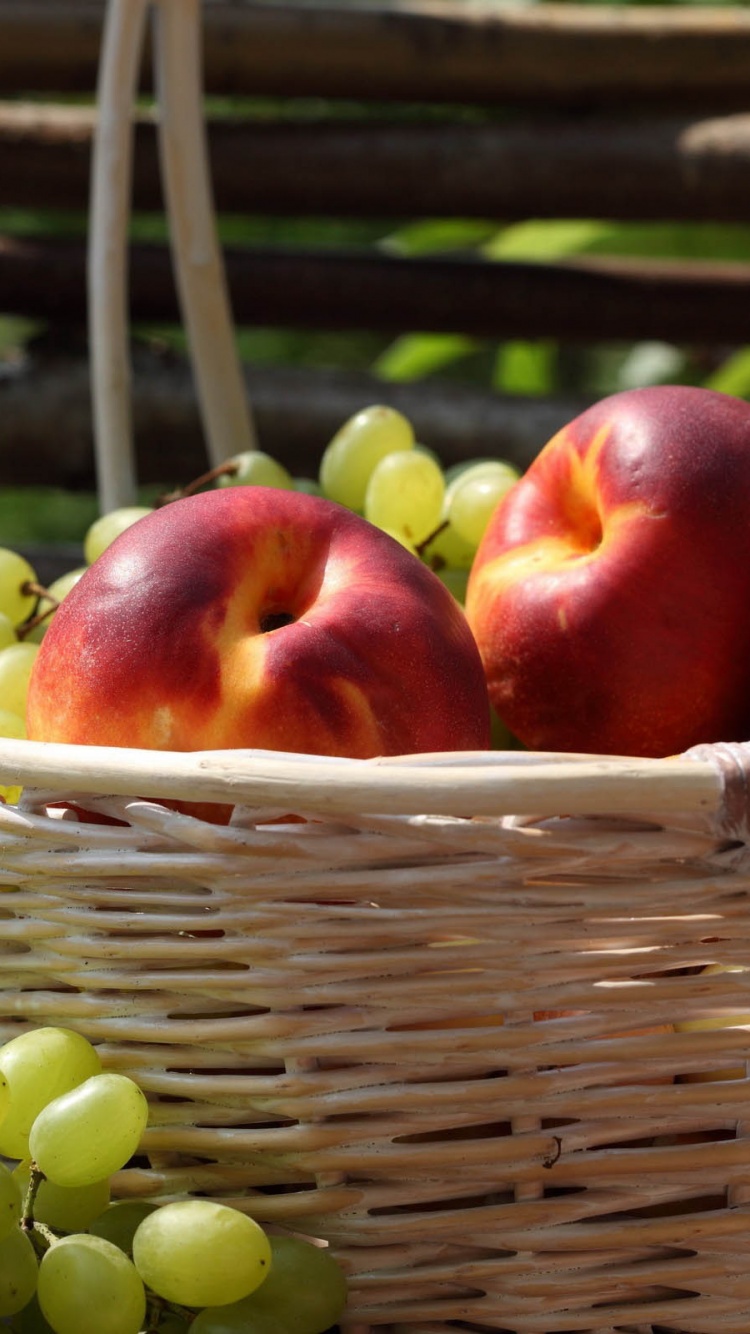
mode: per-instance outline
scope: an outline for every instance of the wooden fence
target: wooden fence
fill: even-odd
[[[389,225],[408,218],[581,218],[739,222],[750,219],[750,10],[733,7],[597,7],[561,4],[508,6],[458,0],[322,4],[204,0],[204,87],[215,96],[278,98],[275,119],[212,115],[208,135],[216,205],[223,214],[374,219]],[[308,329],[459,332],[486,339],[549,338],[570,341],[659,339],[732,348],[750,341],[750,265],[595,258],[540,264],[486,261],[469,254],[406,258],[380,250],[242,246],[225,249],[229,290],[237,324]],[[43,321],[49,332],[0,373],[0,483],[44,480],[74,487],[91,486],[93,463],[85,349],[86,259],[84,239],[21,235],[0,236],[0,313]],[[94,119],[93,105],[104,0],[0,0],[0,208],[86,210]],[[380,398],[402,407],[447,459],[498,452],[526,463],[554,430],[583,405],[575,400],[516,399],[439,382],[395,386],[332,368],[329,372],[247,369],[261,444],[295,467],[310,467],[336,426],[357,407]],[[140,347],[134,362],[133,401],[140,476],[144,479],[192,477],[205,457],[190,371],[179,358]],[[180,314],[167,246],[139,243],[130,251],[130,305],[133,322],[178,322]],[[146,58],[142,78],[146,105],[137,122],[133,208],[157,212],[162,205],[156,132],[147,104],[152,75]],[[337,103],[337,115],[316,115],[316,98]]]

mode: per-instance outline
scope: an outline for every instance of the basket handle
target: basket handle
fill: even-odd
[[[697,745],[685,752],[685,759],[702,765],[709,764],[715,773],[719,785],[720,801],[714,814],[711,826],[714,832],[725,838],[746,842],[750,840],[750,742],[723,742],[712,744]]]
[[[109,794],[280,807],[342,818],[358,813],[406,815],[430,814],[456,817],[518,815],[621,815],[656,821],[673,817],[703,819],[723,835],[726,774],[714,757],[692,754],[663,760],[509,752],[470,752],[362,760],[251,750],[180,753],[1,739],[0,744],[0,783],[63,793]]]
[[[236,453],[257,448],[256,431],[237,345],[213,202],[206,131],[202,109],[201,0],[107,0],[97,86],[97,120],[93,148],[88,253],[89,344],[95,456],[100,511],[106,512],[137,501],[137,480],[132,417],[127,288],[127,244],[133,149],[133,111],[148,14],[153,9],[160,156],[180,305],[187,333],[209,461],[214,467]]]

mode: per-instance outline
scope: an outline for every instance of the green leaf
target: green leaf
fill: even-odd
[[[550,340],[531,341],[513,340],[503,343],[498,351],[492,387],[504,393],[524,395],[541,395],[553,392],[556,386],[556,372],[557,344]]]
[[[23,317],[9,316],[0,316],[0,358],[7,358],[16,354],[24,345],[31,338],[42,330],[44,326],[41,322]]]
[[[432,374],[473,353],[481,346],[478,341],[467,336],[448,334],[415,333],[400,336],[375,359],[372,369],[374,373],[384,379],[397,382],[411,381]]]
[[[68,492],[61,489],[48,487],[20,488],[9,487],[0,490],[0,541],[5,547],[26,542],[76,542],[81,540],[86,530],[99,514],[96,496],[81,492]]]
[[[547,262],[589,250],[609,228],[607,224],[590,220],[531,220],[509,226],[496,233],[483,248],[484,255],[489,259],[540,262]]]
[[[704,387],[729,394],[744,398],[750,397],[750,348],[744,348],[739,350],[731,356],[715,371],[704,379]]]
[[[496,231],[496,224],[479,220],[447,219],[438,219],[415,222],[404,226],[380,240],[380,248],[394,255],[410,257],[463,250],[475,250],[489,240]]]
[[[483,246],[483,253],[491,259],[536,262],[549,262],[580,254],[646,257],[656,259],[703,259],[719,261],[750,261],[750,233],[745,225],[716,223],[614,223],[591,220],[531,220],[504,228]]]

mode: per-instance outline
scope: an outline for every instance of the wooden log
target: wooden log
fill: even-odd
[[[746,221],[748,174],[750,170],[750,114],[703,118],[679,116],[589,117],[569,114],[501,123],[449,123],[346,120],[279,122],[210,119],[207,128],[215,199],[219,212],[276,215],[391,218],[452,216],[512,220],[528,217],[577,217]],[[94,109],[24,102],[0,104],[0,207],[87,209]],[[133,170],[133,206],[138,211],[164,210],[155,126],[145,115],[137,125]]]
[[[460,0],[405,0],[396,8],[389,4],[310,3],[305,0],[274,5],[261,0],[204,0],[206,89],[224,94],[344,97],[349,98],[499,104],[517,102],[547,106],[695,105],[745,109],[750,78],[750,13],[740,6],[600,7],[580,4],[498,5],[480,0],[469,8]],[[104,0],[0,0],[0,85],[7,94],[34,91],[94,91]]]
[[[433,380],[418,384],[389,384],[366,373],[269,367],[245,369],[247,389],[256,410],[260,445],[297,474],[315,476],[324,447],[344,420],[368,404],[382,402],[399,409],[413,421],[418,437],[437,451],[445,463],[486,455],[509,458],[523,469],[553,434],[587,405],[580,398],[527,398],[497,394],[472,387]],[[95,490],[89,374],[84,345],[71,338],[32,347],[26,358],[6,367],[0,377],[0,486],[54,485],[73,490]],[[191,481],[206,469],[207,457],[192,376],[186,359],[137,343],[133,352],[132,403],[139,481],[168,488]]]
[[[229,249],[224,254],[236,324],[329,330],[360,329],[392,334],[413,330],[462,333],[488,339],[548,337],[580,341],[660,339],[683,344],[746,343],[750,335],[750,265],[591,259],[559,264],[495,263],[471,259],[401,259],[368,252],[308,252],[287,250]],[[84,323],[86,315],[84,243],[70,240],[0,239],[0,284],[5,312],[65,324]],[[180,322],[169,256],[165,246],[140,244],[132,247],[130,273],[131,319],[136,323]]]

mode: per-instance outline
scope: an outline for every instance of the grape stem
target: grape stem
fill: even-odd
[[[414,547],[419,557],[423,557],[425,552],[429,546],[442,532],[446,530],[449,525],[449,520],[445,519],[425,538],[421,542]]]
[[[29,596],[34,595],[38,597],[49,597],[48,590],[41,584],[34,580],[26,580],[21,586],[21,593]]]
[[[59,607],[60,603],[49,591],[46,587],[34,581],[29,580],[24,582],[21,588],[22,593],[35,596],[48,602],[49,606],[42,612],[38,612],[26,620],[17,630],[17,637],[21,642],[39,625],[49,618],[55,610]]]
[[[34,1208],[38,1192],[41,1185],[46,1179],[45,1175],[35,1164],[31,1163],[29,1182],[23,1203],[20,1224],[21,1229],[28,1235],[40,1259],[56,1239],[54,1232],[43,1224],[34,1220]]]
[[[39,1188],[46,1178],[43,1172],[37,1166],[33,1161],[31,1165],[28,1185],[24,1199],[22,1209],[21,1226],[23,1230],[30,1231],[34,1226],[34,1208]]]
[[[166,1314],[175,1314],[183,1318],[189,1323],[195,1317],[195,1311],[162,1298],[147,1289],[147,1303],[146,1320],[144,1328],[144,1334],[158,1334],[162,1316]]]
[[[176,500],[181,499],[196,493],[203,487],[223,476],[236,474],[239,470],[238,464],[231,459],[217,465],[185,485],[158,497],[155,503],[155,508],[161,507]]]

